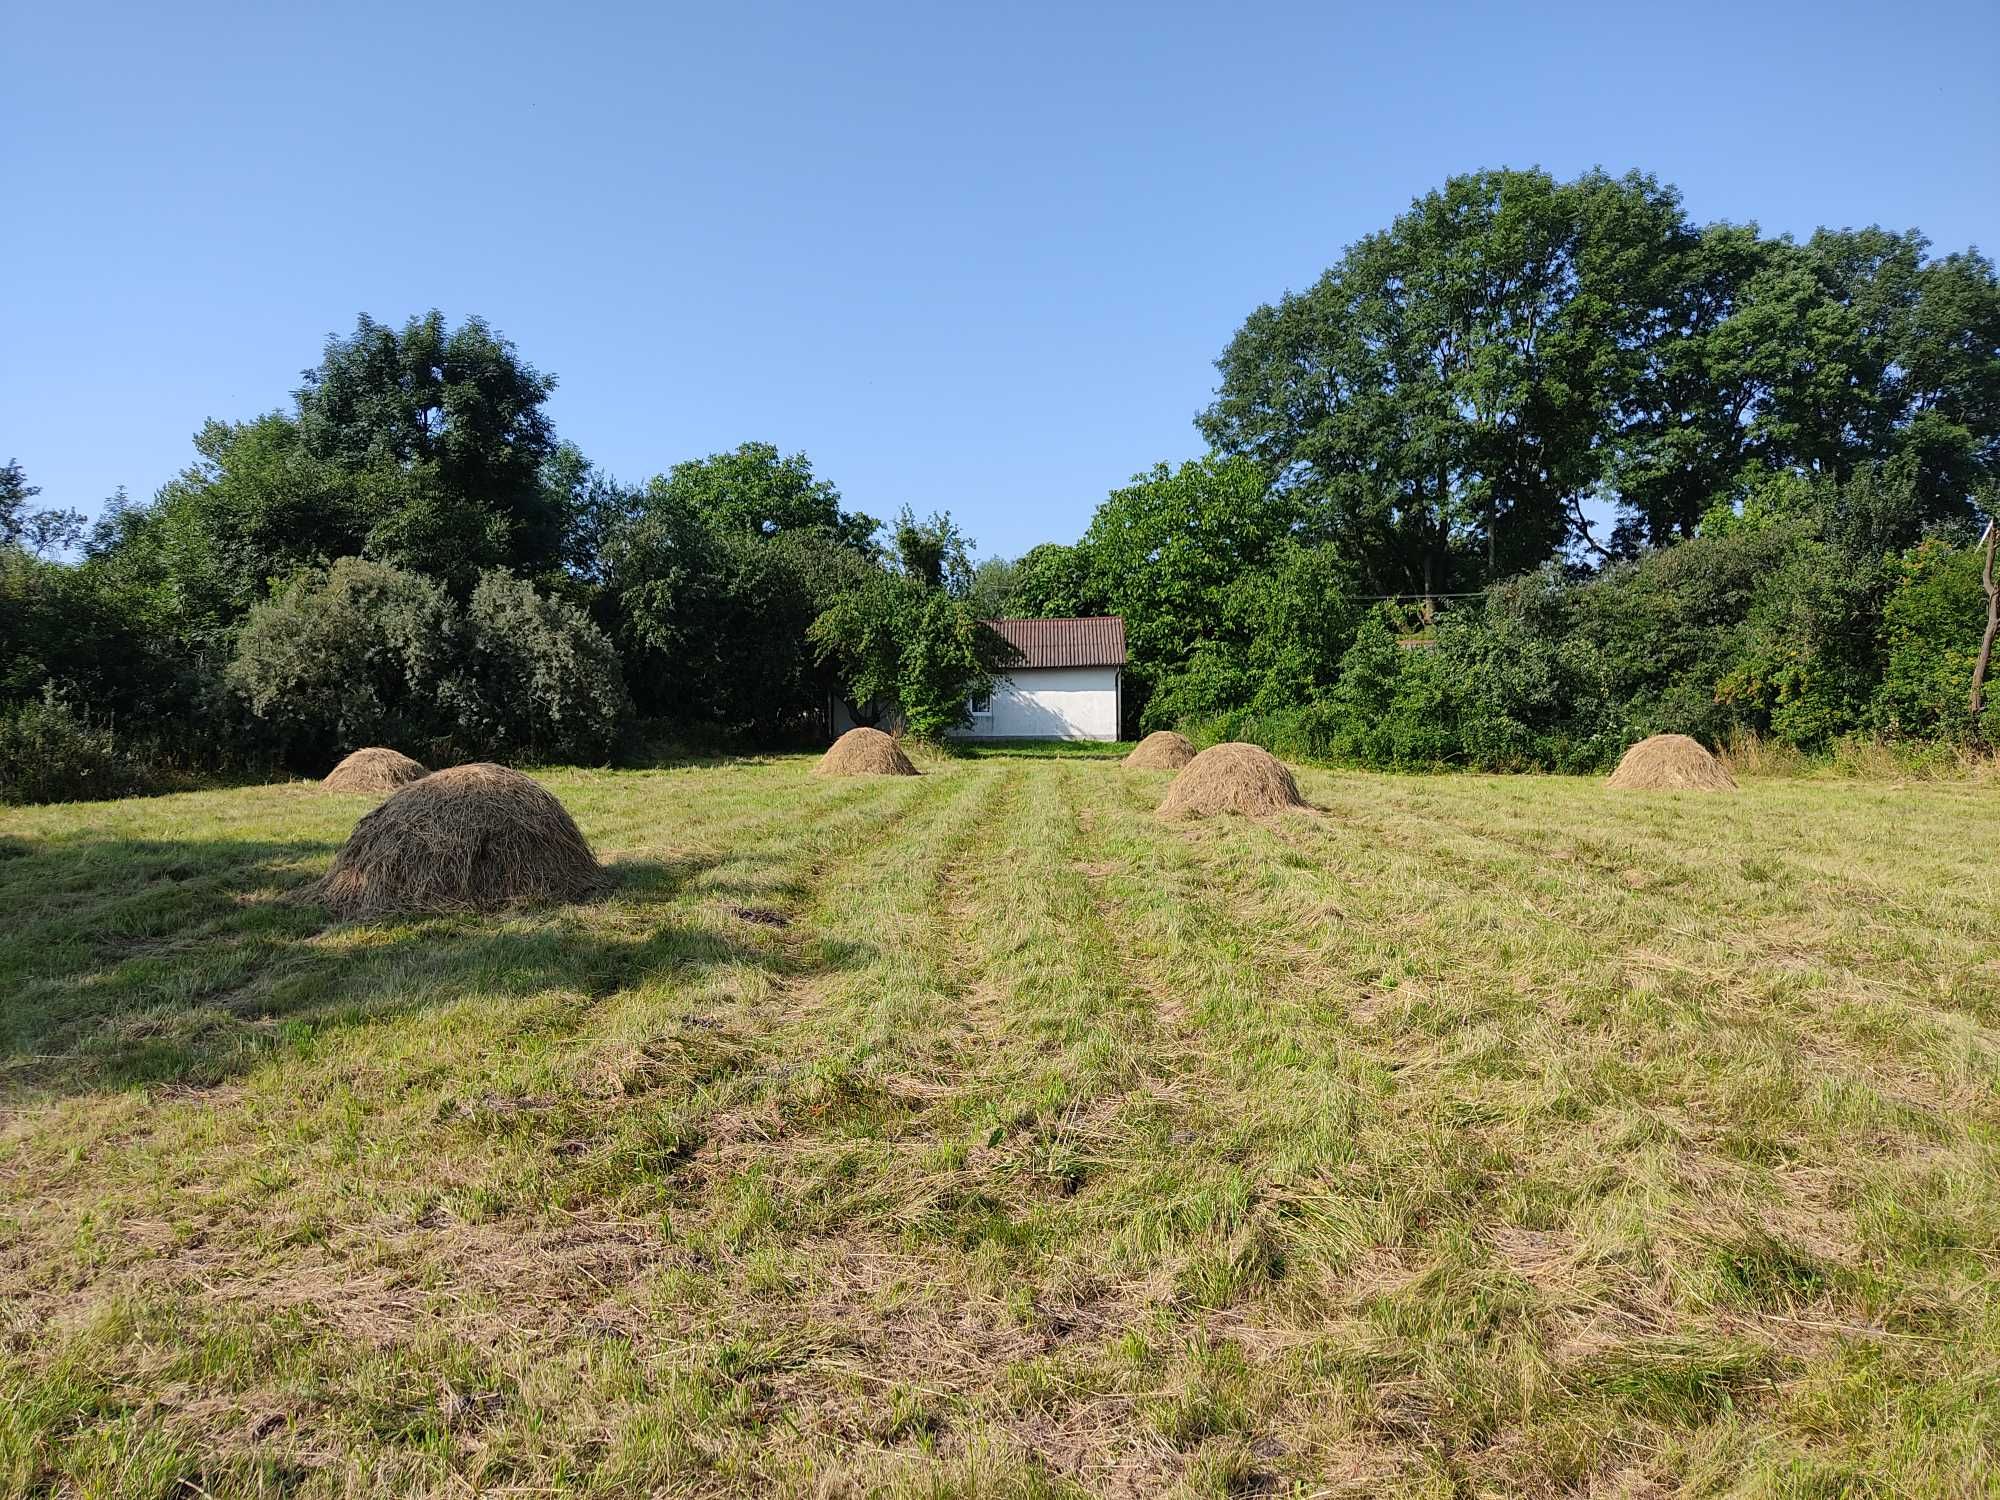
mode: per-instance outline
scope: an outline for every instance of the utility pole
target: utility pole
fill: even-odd
[[[1996,634],[2000,634],[2000,581],[1996,581],[1995,561],[1996,543],[2000,543],[2000,522],[1990,521],[1982,538],[1984,550],[1982,584],[1987,600],[1987,618],[1981,645],[1974,668],[1970,692],[1969,705],[1975,733],[1983,706],[1983,689],[1993,650]]]

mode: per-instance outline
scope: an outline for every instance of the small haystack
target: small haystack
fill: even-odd
[[[1164,817],[1207,816],[1227,812],[1256,816],[1305,807],[1292,773],[1283,763],[1257,745],[1233,742],[1216,745],[1198,753],[1176,776],[1158,812]]]
[[[816,774],[834,776],[884,775],[911,776],[920,774],[892,736],[874,728],[857,727],[840,736],[824,755],[816,768]]]
[[[343,918],[472,910],[489,911],[520,903],[574,901],[597,892],[604,874],[576,825],[557,798],[524,774],[495,764],[474,763],[436,772],[401,789],[360,820],[326,875],[303,894]]]
[[[1123,761],[1124,766],[1141,769],[1180,770],[1195,758],[1196,750],[1191,741],[1177,732],[1163,730],[1147,735]]]
[[[342,760],[323,781],[322,786],[330,791],[363,793],[390,792],[423,778],[429,773],[421,763],[393,749],[381,747],[369,747],[354,751]]]
[[[1606,785],[1617,789],[1656,790],[1732,791],[1738,786],[1726,768],[1696,740],[1682,734],[1663,734],[1650,737],[1628,748]]]

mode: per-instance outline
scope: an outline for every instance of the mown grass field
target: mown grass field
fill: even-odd
[[[1751,781],[1738,797],[1612,793],[1587,780],[1302,775],[1319,815],[1170,826],[1151,815],[1166,779],[1084,757],[933,761],[922,779],[820,781],[803,757],[653,772],[548,775],[619,879],[603,903],[512,917],[343,926],[279,897],[318,872],[369,801],[296,784],[0,816],[0,1494],[146,1495],[1805,1495],[1962,1496],[2000,1492],[2000,806],[1993,786]]]

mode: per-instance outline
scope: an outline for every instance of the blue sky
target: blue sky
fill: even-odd
[[[482,314],[561,384],[551,406],[560,430],[623,479],[754,438],[804,450],[858,509],[949,508],[990,555],[1077,536],[1103,493],[1139,469],[1201,450],[1191,419],[1213,390],[1213,359],[1246,313],[1318,271],[1451,172],[1498,165],[1648,170],[1680,187],[1695,218],[1748,220],[1803,235],[1820,223],[1922,227],[1940,248],[2000,249],[2000,7],[1988,0],[1896,9],[1836,4],[1700,6],[1064,5],[55,5],[3,0],[0,168],[8,230],[0,247],[0,457],[19,457],[49,502],[92,508],[119,483],[144,497],[187,462],[199,423],[279,407],[329,332],[426,310]]]

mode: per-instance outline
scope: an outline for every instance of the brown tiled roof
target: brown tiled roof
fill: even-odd
[[[995,630],[1012,644],[1023,659],[1014,665],[1026,668],[1101,666],[1123,666],[1127,660],[1123,618],[1111,617],[1039,619],[1004,619],[990,622]]]

